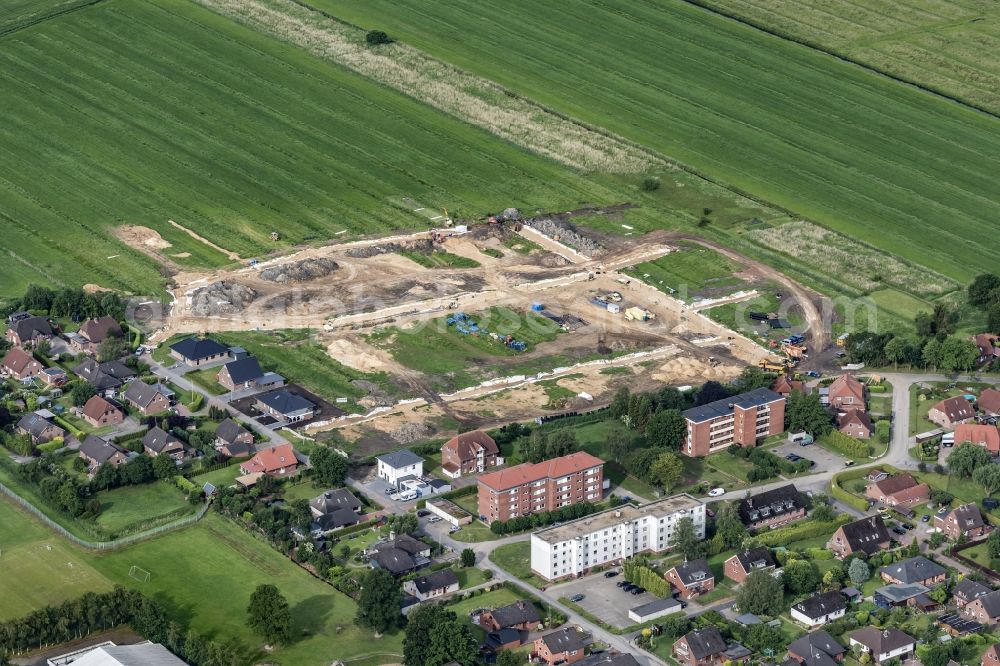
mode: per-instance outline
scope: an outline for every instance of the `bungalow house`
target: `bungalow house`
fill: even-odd
[[[200,338],[190,337],[179,341],[170,346],[170,355],[177,360],[190,366],[199,367],[219,361],[229,357],[229,349],[215,340],[208,338]]]
[[[220,452],[229,457],[242,457],[250,454],[253,441],[253,434],[233,419],[228,418],[219,423],[215,433],[216,435],[215,446]]]
[[[377,476],[392,486],[397,486],[405,479],[423,476],[423,459],[407,449],[402,449],[397,451],[377,456]]]
[[[52,338],[53,332],[48,320],[44,317],[34,316],[27,313],[21,313],[10,316],[6,336],[13,346],[24,347],[32,346],[43,340],[48,340]]]
[[[550,666],[558,664],[573,664],[582,660],[585,656],[585,647],[592,642],[591,636],[572,627],[565,627],[544,635],[534,641],[533,657]]]
[[[788,659],[804,666],[834,666],[844,660],[847,650],[825,630],[819,630],[802,637],[788,645]]]
[[[431,548],[425,543],[406,534],[402,534],[390,540],[375,545],[369,552],[371,566],[383,568],[397,576],[405,574],[427,565],[430,561]]]
[[[963,609],[970,603],[980,597],[990,594],[992,589],[983,584],[966,577],[957,583],[952,592],[952,599],[959,610]]]
[[[955,428],[954,435],[954,444],[958,445],[965,442],[971,442],[984,448],[994,455],[1000,454],[1000,431],[996,426],[987,424],[968,424],[964,423],[959,425]]]
[[[460,434],[446,442],[441,449],[441,468],[444,474],[451,478],[457,478],[466,474],[482,473],[488,468],[503,464],[503,458],[499,457],[499,449],[495,441],[486,433],[479,430]]]
[[[785,374],[781,374],[776,378],[771,387],[771,390],[786,398],[793,392],[804,393],[804,382],[793,379]]]
[[[985,651],[981,659],[981,666],[1000,666],[1000,644],[994,644]]]
[[[82,443],[79,449],[79,456],[87,462],[88,466],[91,471],[106,463],[117,466],[124,463],[129,459],[126,451],[117,445],[92,435],[88,435]]]
[[[487,610],[479,615],[479,626],[489,632],[495,632],[504,629],[514,629],[531,631],[537,629],[542,621],[541,614],[533,602],[525,600],[520,600],[506,606],[492,610]]]
[[[987,333],[972,336],[972,340],[976,345],[979,352],[977,362],[980,365],[988,364],[1000,356],[1000,340],[997,336]]]
[[[246,356],[225,364],[217,375],[217,379],[220,384],[232,391],[243,388],[269,389],[283,386],[284,378],[276,373],[270,372],[265,373],[261,368],[256,357]]]
[[[68,380],[67,372],[60,367],[53,367],[43,368],[39,375],[42,380],[47,386],[54,387],[62,387]]]
[[[19,381],[39,375],[43,371],[43,367],[41,363],[33,357],[31,353],[19,347],[12,347],[4,356],[0,370],[4,376],[13,378]]]
[[[310,401],[285,389],[279,390],[257,396],[255,404],[256,408],[262,413],[284,422],[296,422],[311,419],[316,411],[316,405]]]
[[[862,518],[858,520],[841,526],[835,531],[827,545],[837,558],[841,559],[855,552],[863,553],[869,556],[877,552],[887,550],[891,544],[891,537],[881,517],[876,515]]]
[[[880,630],[869,626],[852,632],[849,636],[850,645],[853,647],[857,646],[861,651],[868,653],[873,663],[880,664],[891,659],[897,659],[902,662],[913,656],[917,641],[903,632],[893,628]]]
[[[804,518],[807,514],[805,502],[801,494],[793,484],[784,486],[760,493],[740,501],[738,511],[742,521],[751,531],[766,528],[773,529]]]
[[[314,535],[319,536],[347,526],[358,524],[361,520],[362,504],[346,487],[327,491],[310,501],[309,506],[314,519],[311,529]]]
[[[1000,623],[1000,591],[992,591],[984,595],[978,597],[966,604],[963,610],[964,615],[984,625],[994,626]]]
[[[709,626],[702,629],[696,629],[684,635],[675,642],[672,649],[675,659],[684,666],[721,666],[726,660],[725,652],[727,648],[727,644],[716,627]]]
[[[925,483],[918,483],[911,474],[900,474],[875,482],[869,483],[866,489],[866,496],[873,502],[878,502],[891,507],[911,507],[929,501],[930,495],[930,487]]]
[[[112,397],[118,388],[135,377],[136,373],[121,361],[117,360],[100,363],[93,359],[87,359],[73,369],[73,372],[95,388],[97,392],[108,397]]]
[[[840,618],[846,614],[847,602],[843,595],[838,591],[832,591],[814,595],[795,604],[791,607],[790,614],[792,618],[810,627],[815,627]]]
[[[837,418],[837,428],[842,434],[859,439],[870,439],[874,431],[874,426],[867,412],[856,410],[851,410],[845,413],[840,413]]]
[[[845,373],[833,381],[828,388],[829,405],[834,409],[840,412],[855,410],[866,411],[865,386],[850,373]]]
[[[972,539],[979,538],[989,531],[990,527],[985,521],[977,504],[973,503],[967,503],[950,511],[944,510],[934,517],[934,526],[939,529],[950,539],[957,539],[963,535],[967,538]]]
[[[124,399],[143,415],[148,416],[167,411],[174,402],[175,398],[174,392],[164,385],[159,383],[155,384],[147,384],[141,381],[131,381],[124,392]]]
[[[987,388],[982,391],[978,398],[978,405],[980,409],[987,414],[993,416],[1000,416],[1000,391],[992,388]]]
[[[928,413],[927,419],[943,428],[953,429],[958,425],[973,420],[976,415],[976,411],[972,404],[963,396],[955,396],[941,401],[934,405]]]
[[[58,437],[65,437],[66,431],[62,428],[36,412],[23,415],[16,425],[17,432],[30,437],[32,443],[36,445],[51,441]]]
[[[911,584],[891,584],[879,588],[874,591],[873,600],[877,607],[889,610],[893,608],[906,606],[916,608],[925,612],[933,610],[938,605],[926,594],[931,590],[927,586],[917,583]]]
[[[158,427],[154,427],[149,429],[142,439],[144,452],[151,457],[156,457],[160,455],[168,456],[177,460],[183,459],[184,451],[184,445],[178,438]]]
[[[757,547],[734,555],[724,562],[724,576],[738,584],[742,584],[750,573],[754,571],[764,571],[773,574],[777,571],[777,563],[769,548],[765,547]]]
[[[413,596],[422,601],[443,596],[458,591],[460,584],[454,569],[447,568],[404,582],[402,587],[404,592]]]
[[[251,459],[241,463],[240,470],[243,475],[249,475],[260,472],[273,477],[282,477],[294,475],[299,463],[293,446],[287,443],[261,450]]]
[[[681,597],[685,599],[692,599],[712,591],[715,584],[714,577],[705,557],[695,560],[685,562],[668,570],[664,577],[674,587],[679,591]]]
[[[106,315],[99,318],[94,318],[86,320],[75,334],[67,335],[71,346],[78,351],[92,354],[97,352],[100,345],[108,338],[119,338],[123,337],[123,331],[117,320],[113,317]]]
[[[98,395],[94,395],[86,402],[81,411],[81,415],[87,423],[96,428],[112,425],[116,425],[124,421],[125,416],[121,408],[108,400]]]
[[[923,556],[916,556],[899,561],[887,566],[882,567],[879,571],[881,578],[888,584],[920,584],[928,587],[932,587],[945,581],[948,570]]]

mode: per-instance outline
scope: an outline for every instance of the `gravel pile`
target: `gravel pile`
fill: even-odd
[[[354,258],[368,258],[386,254],[397,253],[401,251],[414,251],[430,254],[434,249],[433,242],[429,239],[404,244],[394,243],[383,244],[351,249],[346,252],[347,256]]]
[[[407,444],[427,438],[432,434],[431,428],[423,423],[414,422],[410,422],[400,426],[389,433],[392,438],[401,444]]]
[[[582,234],[572,225],[549,218],[537,218],[526,221],[528,224],[540,232],[551,238],[558,238],[559,242],[563,243],[590,257],[598,257],[603,255],[608,251],[605,247],[596,241]]]
[[[257,296],[257,292],[246,285],[227,281],[219,281],[198,289],[191,294],[191,309],[194,314],[201,316],[208,316],[237,313],[246,308]]]
[[[296,262],[270,267],[260,271],[259,277],[264,280],[277,283],[289,283],[307,281],[326,276],[340,268],[336,262],[328,258],[310,258]]]

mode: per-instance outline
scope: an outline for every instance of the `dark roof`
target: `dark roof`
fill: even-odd
[[[34,437],[41,436],[46,429],[54,425],[46,419],[35,413],[28,413],[21,417],[16,426]]]
[[[992,591],[989,587],[967,577],[965,577],[956,585],[953,591],[953,595],[964,601],[969,602],[981,596],[987,595]]]
[[[1000,617],[1000,591],[993,591],[985,595],[979,597],[984,609],[989,617]]]
[[[880,515],[868,517],[843,525],[841,529],[852,551],[860,551],[870,555],[880,550],[880,544],[891,541],[890,535]]]
[[[163,394],[162,388],[166,388],[159,384],[151,385],[141,381],[134,381],[129,383],[125,391],[124,395],[126,399],[143,408],[147,407],[157,396]]]
[[[227,353],[229,348],[210,338],[198,339],[200,338],[190,337],[179,341],[169,347],[171,350],[176,352],[186,359],[196,361]]]
[[[89,319],[82,324],[79,329],[79,333],[86,338],[92,343],[102,343],[108,336],[117,337],[121,337],[123,333],[122,329],[117,320],[108,315],[94,319]]]
[[[397,451],[377,456],[377,459],[384,462],[393,468],[397,469],[423,462],[422,458],[411,451],[407,449],[402,449]]]
[[[634,612],[641,617],[662,611],[680,607],[682,603],[672,597],[667,597],[652,601],[630,609],[630,612]]]
[[[417,566],[415,560],[406,552],[400,549],[392,547],[388,547],[377,550],[373,558],[380,567],[385,569],[394,574],[404,573],[413,570]]]
[[[249,382],[259,378],[264,374],[256,357],[252,356],[249,356],[227,363],[223,366],[234,384]]]
[[[552,654],[557,654],[565,652],[579,651],[583,649],[592,642],[590,635],[579,631],[574,628],[567,627],[544,635],[540,638]]]
[[[747,525],[797,511],[804,508],[805,504],[802,495],[793,484],[788,485],[766,491],[740,501],[738,509],[742,521]]]
[[[932,409],[937,409],[944,413],[949,420],[953,422],[974,417],[975,411],[970,402],[963,396],[955,396],[943,400],[937,403]]]
[[[346,509],[353,512],[359,510],[363,504],[346,488],[339,488],[327,491],[310,501],[310,506],[322,514],[329,513],[338,509]]]
[[[960,529],[964,531],[984,526],[985,522],[978,505],[974,503],[967,503],[956,508],[951,512],[955,519]]]
[[[308,400],[289,391],[283,389],[255,397],[257,400],[272,409],[282,414],[290,414],[305,410],[312,410],[316,408],[316,405]]]
[[[531,601],[520,600],[513,603],[491,611],[494,620],[502,627],[509,627],[526,623],[533,623],[541,621],[541,616],[539,610]]]
[[[929,591],[929,588],[919,583],[912,583],[910,584],[894,584],[881,587],[875,590],[875,595],[884,599],[894,604],[899,604],[911,599],[917,598]]]
[[[324,514],[316,518],[313,523],[311,529],[325,532],[356,524],[361,520],[360,516],[355,512],[345,508],[338,508]]]
[[[414,579],[414,585],[420,593],[427,593],[436,590],[445,588],[459,583],[457,576],[453,570],[449,568],[437,571],[424,576]]]
[[[845,598],[841,595],[839,591],[833,591],[818,594],[803,600],[794,605],[793,608],[808,617],[813,619],[822,617],[838,611],[846,609],[847,605]]]
[[[776,567],[777,563],[769,548],[765,547],[757,547],[735,555],[744,571],[749,572],[759,569],[771,567]]]
[[[102,464],[118,453],[124,453],[123,449],[94,435],[87,435],[81,445],[79,450],[89,458],[95,460],[98,464]]]
[[[21,319],[14,322],[10,325],[20,340],[24,341],[30,339],[36,335],[51,336],[52,330],[47,319],[39,316],[33,316]]]
[[[142,440],[144,446],[158,453],[162,452],[172,444],[179,444],[183,449],[183,445],[179,439],[159,427],[153,427],[147,431]]]
[[[705,557],[696,560],[688,561],[674,567],[681,582],[686,586],[703,582],[707,580],[715,580]]]
[[[850,634],[849,638],[859,642],[868,647],[876,654],[884,654],[909,645],[916,644],[915,640],[903,632],[893,628],[881,630],[871,627],[865,627]]]
[[[687,633],[684,637],[694,658],[700,660],[710,656],[724,652],[727,648],[727,644],[723,639],[718,629],[713,626],[701,629],[697,629]]]
[[[393,540],[392,545],[412,555],[416,555],[429,549],[431,547],[419,540],[407,534],[401,534]]]
[[[485,642],[487,646],[498,649],[515,641],[519,644],[523,642],[521,631],[511,628],[503,628],[496,632],[490,632],[487,636]],[[448,663],[444,666],[450,666]]]
[[[216,437],[227,443],[232,444],[240,435],[249,434],[249,431],[232,418],[228,418],[220,422],[215,432]]]
[[[637,660],[631,654],[613,654],[609,652],[594,654],[587,656],[583,660],[576,662],[576,666],[639,666]]]
[[[939,616],[936,620],[937,623],[946,625],[959,635],[964,635],[981,631],[984,625],[953,613],[949,613]]]
[[[802,637],[788,645],[788,651],[804,659],[804,666],[831,666],[836,663],[834,658],[845,653],[847,649],[823,629]]]
[[[103,363],[99,363],[92,359],[87,359],[74,368],[73,372],[97,389],[102,390],[117,388],[127,380],[136,376],[135,372],[119,360],[108,361]]]
[[[916,583],[946,573],[944,568],[923,556],[916,556],[882,567],[880,571],[903,583]]]
[[[696,407],[684,411],[682,416],[693,422],[702,422],[731,414],[735,406],[746,408],[761,406],[779,400],[784,400],[781,395],[767,388],[759,388],[751,391]]]
[[[248,455],[251,453],[251,448],[247,443],[240,441],[229,441],[224,443],[224,447],[228,452],[231,457],[240,457]]]

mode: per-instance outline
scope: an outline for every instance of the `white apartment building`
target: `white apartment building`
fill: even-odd
[[[623,560],[644,552],[660,552],[669,549],[674,527],[681,518],[691,518],[699,538],[704,538],[706,515],[704,504],[689,494],[679,494],[637,507],[626,505],[533,533],[531,539],[531,569],[548,581],[584,573],[594,567]]]

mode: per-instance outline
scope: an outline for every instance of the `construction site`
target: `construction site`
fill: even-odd
[[[664,231],[637,237],[603,235],[573,225],[565,219],[521,220],[513,210],[477,226],[453,225],[427,232],[327,245],[217,273],[176,273],[170,311],[151,341],[162,341],[175,334],[303,329],[339,363],[359,371],[387,373],[396,385],[398,400],[369,403],[371,410],[309,425],[310,432],[339,428],[347,438],[384,435],[396,443],[448,429],[442,423],[484,426],[550,414],[555,410],[582,410],[605,404],[620,385],[637,390],[665,385],[697,385],[709,379],[730,380],[749,364],[781,369],[792,363],[788,354],[732,331],[702,313],[706,308],[747,298],[745,292],[703,303],[686,303],[624,272],[628,267],[669,256],[675,249],[674,236]],[[767,280],[779,280],[806,300],[803,309],[810,326],[819,320],[813,296],[765,266]],[[429,361],[437,357],[455,362],[438,367]],[[759,270],[742,256],[744,272]],[[784,347],[805,346],[805,336]]]

